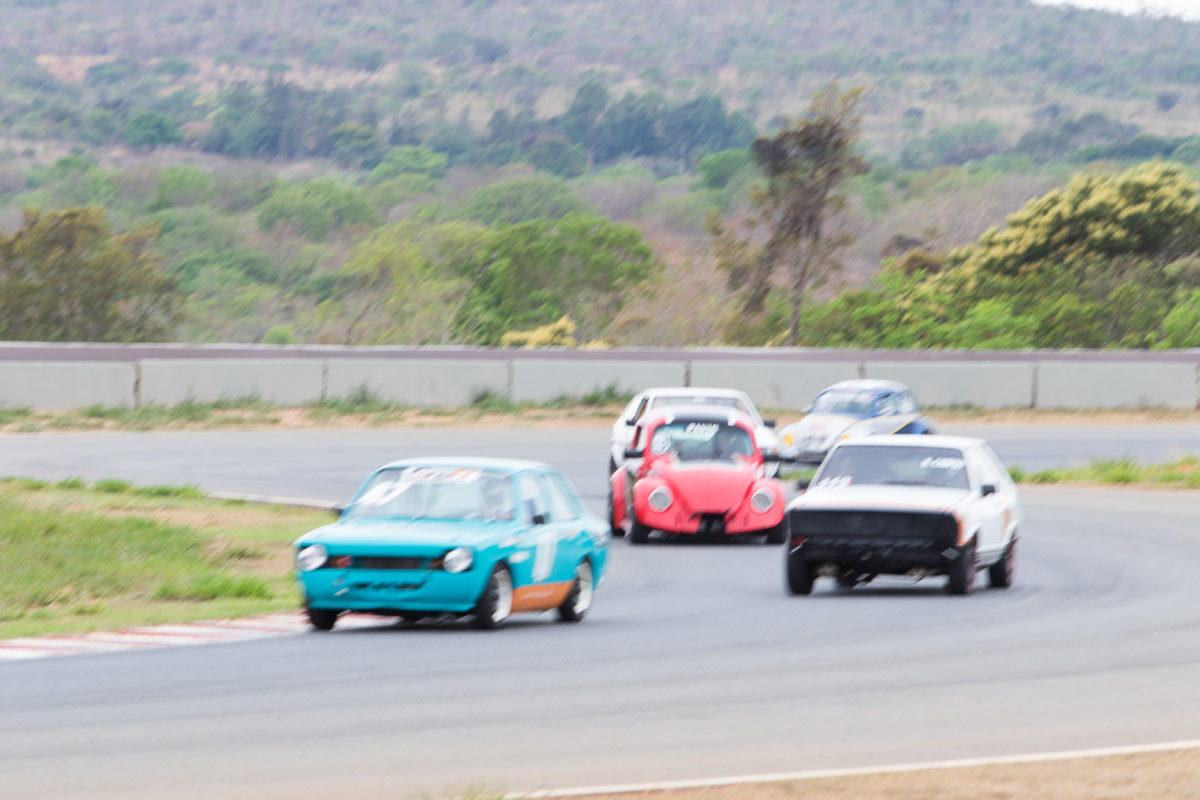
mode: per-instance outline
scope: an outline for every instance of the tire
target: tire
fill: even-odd
[[[308,619],[313,629],[317,631],[329,631],[333,629],[340,613],[338,610],[320,609],[310,607],[306,607],[305,611]]]
[[[615,504],[614,497],[610,483],[607,501],[608,511],[608,519],[611,535],[618,538],[623,537],[625,533],[624,529],[617,525],[615,519]]]
[[[478,629],[493,629],[502,625],[511,614],[512,606],[513,588],[511,575],[503,564],[496,564],[473,611],[473,624]]]
[[[976,572],[976,547],[975,540],[973,539],[961,548],[959,557],[952,564],[948,574],[947,590],[950,594],[963,596],[971,594],[974,587]]]
[[[594,573],[591,563],[585,559],[576,566],[572,587],[566,599],[558,608],[558,615],[563,622],[574,623],[581,621],[591,607],[594,589]]]
[[[1015,564],[1017,544],[1017,538],[1014,534],[1000,559],[988,568],[989,583],[991,587],[1004,589],[1009,588],[1012,584],[1015,572]]]
[[[814,581],[813,568],[803,556],[789,554],[786,558],[786,586],[790,594],[800,596],[806,596],[812,593]]]
[[[644,525],[637,520],[636,515],[631,517],[630,534],[630,541],[634,544],[644,544],[648,541],[650,533],[652,529]]]
[[[786,518],[777,525],[771,528],[765,530],[765,543],[769,545],[779,545],[785,543],[787,539],[787,525]]]

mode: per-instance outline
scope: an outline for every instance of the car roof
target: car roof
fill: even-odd
[[[755,427],[753,421],[745,414],[731,407],[696,405],[689,404],[664,406],[651,411],[642,420],[643,424],[657,423],[660,418],[669,418],[675,421],[694,422],[727,422],[732,418],[738,420],[751,429]]]
[[[847,391],[869,391],[877,393],[892,392],[905,392],[910,391],[909,387],[897,381],[882,379],[851,379],[838,382],[826,387],[821,393],[832,390]]]
[[[952,448],[963,449],[980,444],[987,443],[982,439],[972,437],[938,434],[881,434],[843,440],[837,443],[836,447],[883,446],[896,447],[900,446],[938,448]]]
[[[433,456],[401,459],[387,463],[378,469],[387,469],[414,466],[437,466],[479,468],[513,473],[532,469],[537,470],[554,469],[550,464],[531,460],[495,457],[451,456]]]
[[[708,396],[715,397],[732,397],[742,399],[749,399],[747,394],[741,390],[713,387],[695,387],[678,386],[674,387],[654,387],[643,390],[640,394],[651,395],[674,394],[692,397],[697,396],[704,397]]]

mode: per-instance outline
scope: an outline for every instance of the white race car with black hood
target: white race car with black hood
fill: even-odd
[[[1013,583],[1017,543],[1023,519],[1019,493],[1003,464],[984,440],[964,437],[901,434],[845,440],[834,446],[804,490],[788,505],[785,565],[786,588],[794,595],[810,595],[819,576],[833,577],[841,588],[849,589],[883,575],[902,575],[917,579],[944,575],[950,594],[967,595],[973,590],[977,572],[986,571],[992,587],[1007,588]]]

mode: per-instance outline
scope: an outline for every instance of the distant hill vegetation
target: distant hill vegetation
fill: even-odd
[[[757,176],[747,147],[804,112],[814,94],[831,83],[864,88],[859,147],[871,171],[848,182],[846,273],[813,300],[833,301],[840,292],[878,292],[898,275],[937,271],[1030,200],[1067,183],[1078,172],[1112,173],[1154,159],[1178,163],[1179,181],[1192,181],[1200,161],[1200,23],[1035,5],[1027,0],[704,0],[346,1],[0,0],[0,232],[34,242],[23,207],[44,215],[90,205],[105,211],[87,229],[139,234],[180,293],[181,311],[153,318],[176,326],[159,336],[201,341],[489,343],[572,316],[577,338],[628,344],[700,344],[727,340],[734,294],[709,257],[706,219],[742,214]],[[809,318],[805,343],[822,344],[876,324],[860,307]],[[1147,346],[1169,340],[1151,326],[1069,340]],[[1192,274],[1190,267],[1155,300],[1165,315]],[[745,335],[747,344],[778,340],[778,325],[768,320]],[[1026,326],[1036,323],[1019,305],[1008,310]],[[926,344],[916,333],[897,340],[906,346]]]

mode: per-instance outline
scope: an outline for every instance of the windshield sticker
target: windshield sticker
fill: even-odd
[[[476,482],[481,476],[481,470],[472,468],[430,467],[408,467],[401,472],[402,480],[417,483],[447,483],[462,484]]]
[[[921,468],[926,469],[944,470],[951,472],[956,472],[962,470],[965,466],[965,462],[962,458],[946,457],[926,457],[921,462]]]
[[[412,481],[397,480],[381,482],[369,488],[357,501],[357,505],[378,506],[385,505],[409,490],[414,485]]]
[[[830,488],[834,489],[847,487],[852,484],[852,477],[849,475],[841,475],[839,476],[833,476],[823,477],[817,484],[817,488]]]
[[[709,441],[714,437],[720,426],[714,423],[700,423],[694,422],[688,424],[684,430],[675,432],[675,439],[693,441]]]

